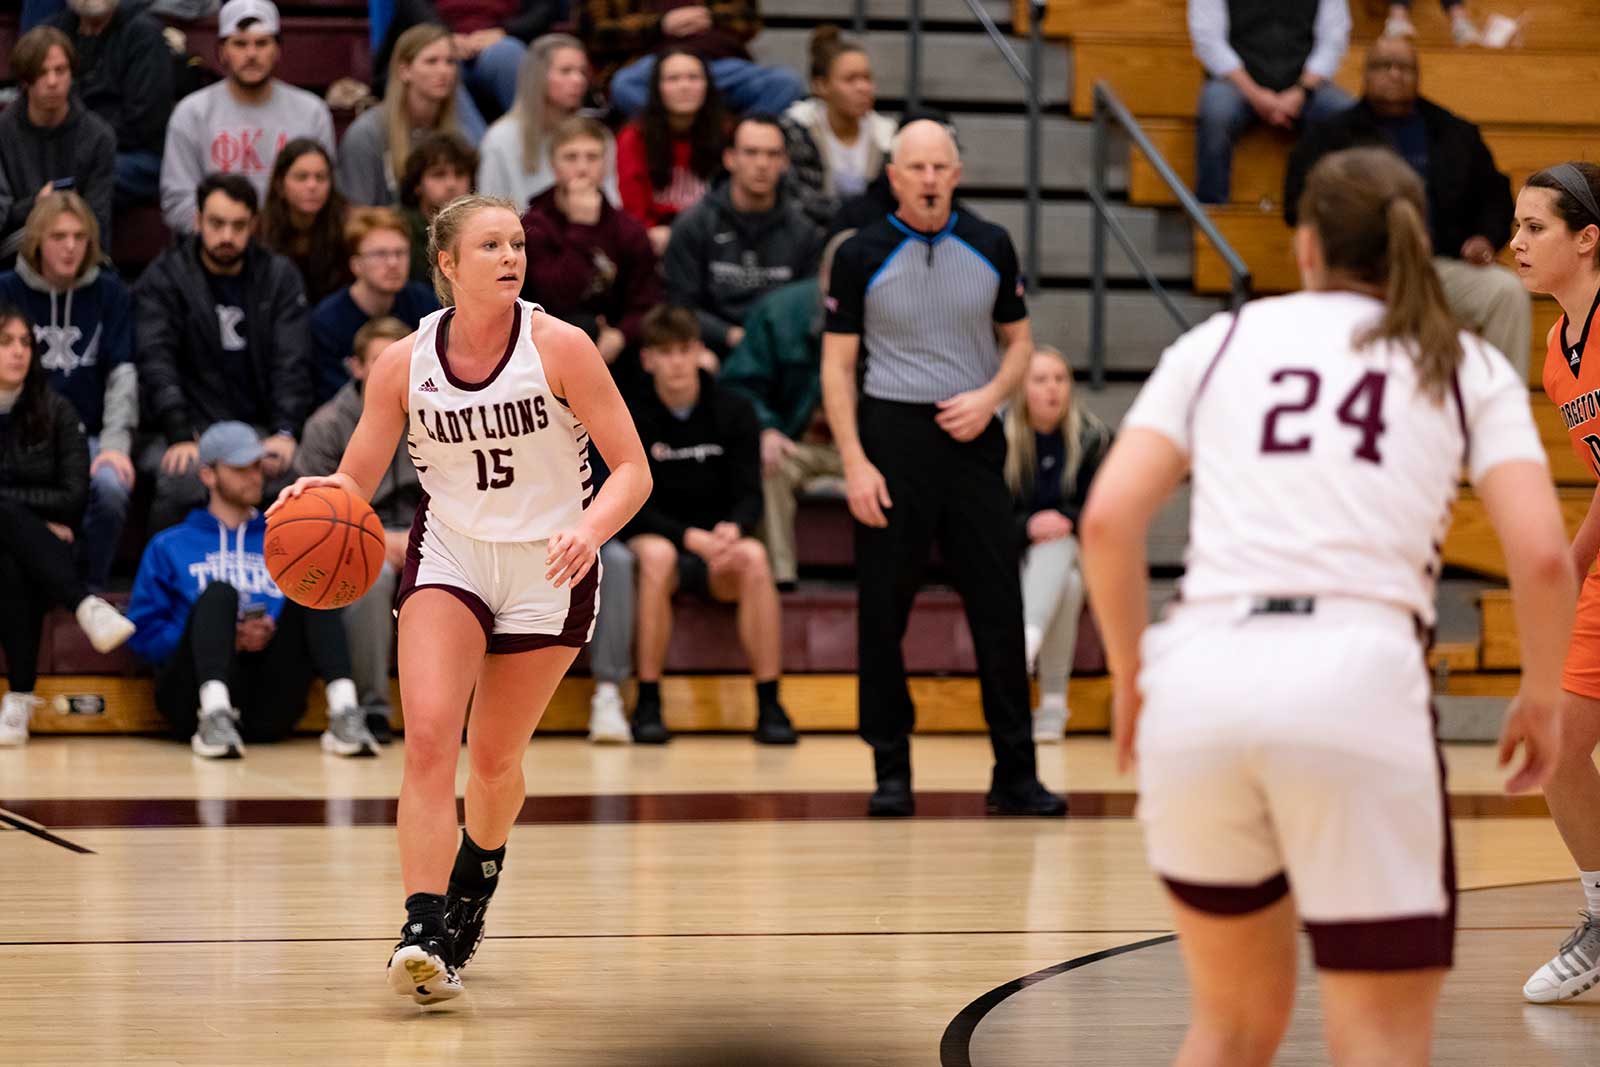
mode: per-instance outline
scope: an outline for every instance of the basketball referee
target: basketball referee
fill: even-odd
[[[915,722],[901,647],[913,599],[920,587],[932,545],[936,543],[962,598],[976,649],[983,705],[996,759],[987,810],[998,815],[1063,815],[1067,804],[1037,782],[1025,662],[1018,552],[1010,527],[1010,499],[1001,473],[1006,447],[996,408],[1018,385],[1033,349],[1014,249],[1004,229],[951,209],[961,170],[957,146],[945,126],[924,119],[905,126],[894,139],[888,173],[900,210],[860,230],[838,250],[830,281],[822,376],[826,412],[843,461],[851,513],[856,521],[859,584],[859,732],[873,748],[877,786],[867,811],[876,817],[913,814],[909,737]]]

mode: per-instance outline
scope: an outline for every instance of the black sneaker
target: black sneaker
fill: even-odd
[[[876,789],[868,802],[868,817],[909,817],[914,815],[914,800],[909,779],[901,778],[893,778],[879,781]]]
[[[656,701],[641,701],[635,706],[631,727],[633,741],[638,744],[666,744],[672,737],[662,721],[660,702]]]
[[[1020,785],[1006,788],[992,788],[986,798],[987,814],[1004,816],[1059,817],[1067,815],[1068,807],[1066,799],[1051,792],[1039,780],[1034,779]]]
[[[476,897],[458,896],[452,888],[447,894],[445,917],[447,931],[450,963],[458,971],[465,968],[481,945],[484,938],[486,912],[493,894]]]
[[[797,743],[798,737],[784,708],[776,702],[760,706],[753,739],[758,743],[770,745],[793,745]]]
[[[390,989],[397,994],[409,997],[419,1004],[427,1005],[455,998],[462,993],[463,988],[456,970],[448,961],[448,941],[445,937],[424,934],[421,923],[408,923],[402,930],[402,936],[393,953],[387,967],[387,979]]]
[[[380,746],[389,746],[394,741],[394,734],[387,709],[379,710],[368,709],[365,713],[365,721],[369,731]]]

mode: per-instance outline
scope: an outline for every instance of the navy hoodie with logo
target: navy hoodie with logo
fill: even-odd
[[[70,289],[54,289],[25,257],[18,257],[15,270],[0,275],[0,302],[18,306],[33,322],[40,363],[53,390],[69,399],[78,413],[87,435],[100,438],[100,447],[130,454],[138,421],[138,383],[134,352],[135,323],[131,291],[113,271],[92,265]]]
[[[266,520],[258,512],[240,526],[230,529],[205,508],[197,508],[179,525],[163,531],[150,540],[142,557],[126,615],[137,627],[128,647],[147,662],[158,666],[176,651],[195,602],[212,581],[226,581],[238,592],[240,611],[257,604],[276,621],[286,601],[267,570],[262,552]]]

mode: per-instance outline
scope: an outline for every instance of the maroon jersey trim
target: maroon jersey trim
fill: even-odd
[[[450,323],[455,313],[455,307],[448,308],[442,317],[435,334],[436,354],[446,379],[458,390],[469,391],[480,391],[493,383],[509,364],[521,332],[521,306],[520,302],[513,307],[513,323],[504,353],[500,361],[485,379],[475,383],[462,380],[452,370],[447,354]]]

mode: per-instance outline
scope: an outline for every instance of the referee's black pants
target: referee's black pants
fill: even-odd
[[[859,578],[858,705],[860,735],[873,747],[877,780],[911,777],[909,739],[916,715],[907,685],[902,645],[913,600],[921,586],[932,546],[935,542],[963,603],[975,647],[983,708],[995,754],[994,787],[1018,786],[1037,779],[1025,657],[1018,546],[1014,539],[1011,498],[1002,478],[1006,444],[998,418],[970,443],[957,442],[935,423],[935,407],[862,398],[858,423],[864,452],[885,478],[892,503],[883,530],[856,524],[856,559]]]

